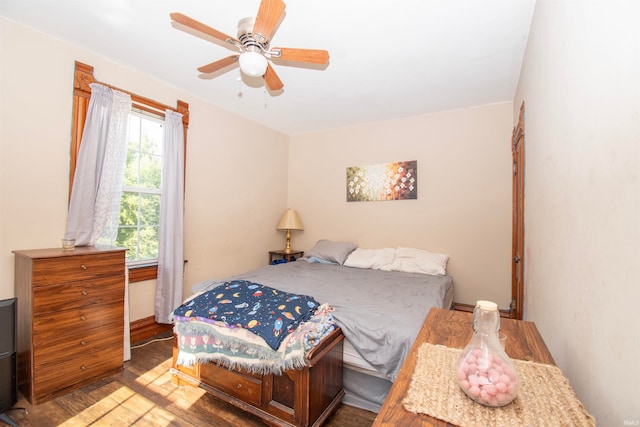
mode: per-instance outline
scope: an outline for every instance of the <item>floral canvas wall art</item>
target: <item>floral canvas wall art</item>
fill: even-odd
[[[417,199],[417,160],[374,165],[348,167],[346,173],[347,182],[346,193],[348,202],[359,201],[377,201],[396,200]]]

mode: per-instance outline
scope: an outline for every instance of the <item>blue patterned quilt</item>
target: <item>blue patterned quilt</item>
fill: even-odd
[[[289,293],[256,283],[244,280],[233,280],[222,284],[193,298],[174,310],[173,315],[175,319],[185,321],[194,319],[210,323],[223,322],[230,328],[240,327],[248,330],[263,338],[272,349],[277,350],[282,340],[302,322],[309,320],[320,305],[313,297]]]

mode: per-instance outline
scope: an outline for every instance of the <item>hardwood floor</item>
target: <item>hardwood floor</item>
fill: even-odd
[[[168,338],[161,341],[150,340],[147,345],[132,349],[132,359],[126,363],[122,372],[48,402],[33,407],[22,395],[14,408],[6,413],[21,427],[88,426],[184,426],[265,427],[261,420],[207,394],[202,389],[191,387],[178,387],[172,384],[169,370],[171,366],[172,343],[170,333],[156,338]],[[348,406],[343,404],[324,426],[331,427],[356,427],[371,426],[376,414]],[[27,413],[16,408],[27,408]],[[0,426],[6,425],[0,420]]]

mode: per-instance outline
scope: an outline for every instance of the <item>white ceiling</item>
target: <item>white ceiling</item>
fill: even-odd
[[[274,68],[284,84],[284,91],[273,96],[266,92],[261,78],[239,80],[240,70],[234,68],[213,78],[201,75],[195,68],[233,54],[232,50],[174,27],[168,14],[179,12],[232,36],[236,36],[238,20],[257,13],[260,0],[0,0],[0,15],[134,68],[228,110],[287,134],[306,132],[513,100],[536,0],[286,0],[286,15],[272,40],[272,46],[329,50],[331,60],[325,70],[274,64]]]

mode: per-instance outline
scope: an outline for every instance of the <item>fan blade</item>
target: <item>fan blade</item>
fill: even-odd
[[[283,83],[277,75],[271,64],[268,64],[266,71],[263,77],[265,81],[266,86],[272,91],[277,91],[283,88]]]
[[[291,48],[280,48],[278,47],[271,50],[280,52],[280,55],[274,58],[286,61],[293,61],[317,64],[325,64],[329,62],[329,55],[328,51],[324,50],[299,49]]]
[[[284,13],[286,5],[282,0],[262,0],[255,21],[253,31],[254,38],[256,33],[262,35],[265,39],[270,40],[275,32],[276,27]]]
[[[176,22],[192,29],[201,33],[205,34],[222,41],[225,42],[229,39],[238,43],[239,43],[237,39],[219,31],[212,28],[204,24],[178,12],[175,12],[170,14],[171,19]]]
[[[239,55],[233,55],[219,60],[197,68],[197,70],[201,72],[206,74],[215,72],[228,66],[234,64],[238,63]]]

